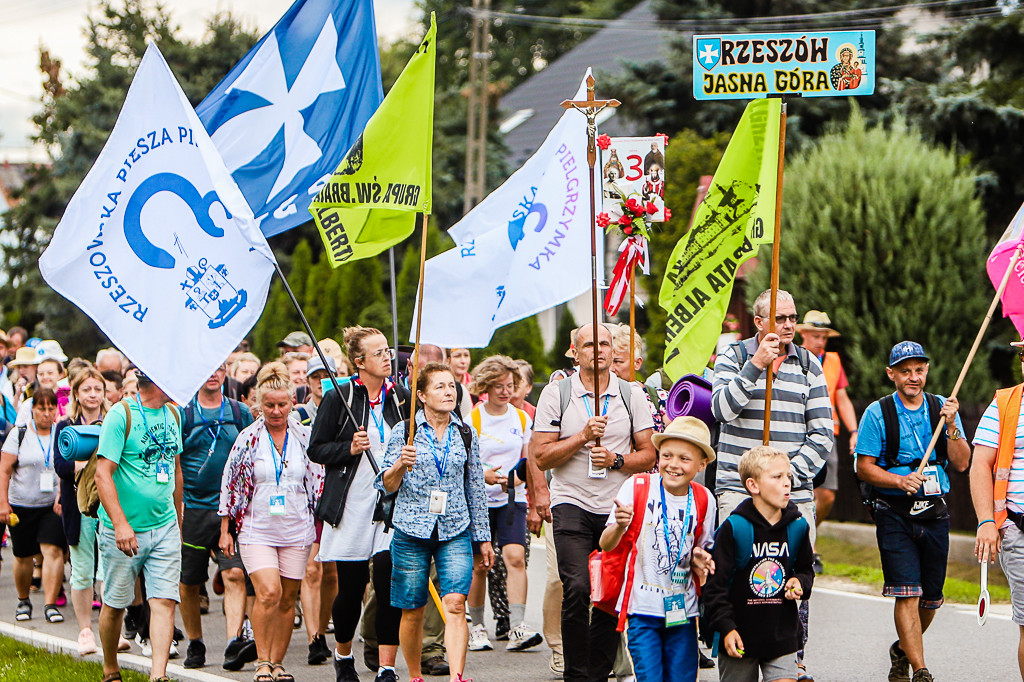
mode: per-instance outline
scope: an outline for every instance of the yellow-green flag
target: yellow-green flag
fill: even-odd
[[[688,373],[700,374],[714,351],[730,299],[736,272],[739,266],[756,253],[758,245],[772,242],[775,215],[781,99],[757,99],[748,104],[722,159],[707,194],[697,209],[691,228],[678,242],[672,253],[659,296],[659,304],[668,312],[664,369],[675,380]]]
[[[407,238],[413,231],[417,212],[431,213],[431,158],[433,121],[436,23],[432,12],[429,30],[412,58],[336,171],[311,204],[309,209],[320,232],[333,268],[352,260],[372,257]]]

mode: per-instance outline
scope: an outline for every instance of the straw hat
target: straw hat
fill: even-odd
[[[17,350],[15,357],[8,365],[10,367],[14,367],[31,365],[35,365],[39,364],[39,359],[34,348],[23,346]]]
[[[709,463],[716,459],[716,454],[710,445],[711,435],[708,426],[700,419],[690,416],[680,416],[672,420],[662,433],[653,433],[652,440],[655,447],[660,448],[662,443],[667,440],[674,439],[684,440],[700,447],[705,454]]]
[[[570,341],[569,348],[565,351],[564,356],[570,358],[575,358],[575,342],[576,334],[579,328],[574,328],[570,333]]]
[[[823,331],[827,332],[827,338],[833,338],[842,335],[837,331],[831,328],[830,329],[831,321],[827,313],[816,310],[809,310],[805,315],[803,322],[796,326],[796,331],[801,333],[809,331]]]

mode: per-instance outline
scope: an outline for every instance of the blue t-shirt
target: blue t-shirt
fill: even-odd
[[[893,393],[900,425],[900,446],[898,454],[898,463],[878,461],[880,466],[884,464],[887,471],[900,475],[907,475],[911,471],[909,464],[923,458],[926,449],[933,435],[927,400],[916,409],[910,409],[903,405],[898,395]],[[876,401],[869,405],[862,416],[857,436],[856,456],[869,456],[883,460],[886,449],[885,440],[885,431],[880,402]],[[944,468],[939,466],[938,475],[943,495],[949,492],[949,480]],[[878,493],[894,495],[906,495],[903,491],[895,489],[877,488]],[[956,425],[962,434],[963,428],[959,414],[956,415]],[[936,462],[936,453],[933,449],[929,459],[930,464]],[[944,405],[946,398],[937,395],[940,404]],[[916,496],[924,498],[923,490],[919,490]]]
[[[220,408],[203,408],[195,403],[195,423],[184,427],[193,427],[184,432],[185,440],[180,458],[183,481],[183,499],[185,507],[192,509],[209,509],[216,510],[219,506],[223,472],[232,447],[240,431],[254,422],[249,408],[243,404],[239,404],[241,425],[233,424],[234,416],[227,397],[223,397],[223,415]],[[211,453],[210,447],[215,438],[217,442]]]

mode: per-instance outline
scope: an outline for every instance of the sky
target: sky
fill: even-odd
[[[73,77],[84,73],[86,15],[97,7],[97,0],[0,0],[0,135],[0,161],[46,160],[40,149],[31,149],[29,137],[33,131],[30,116],[39,109],[42,78],[38,68],[39,47],[43,46],[49,50],[52,58],[61,60],[64,73]],[[291,4],[291,0],[163,0],[163,4],[185,35],[197,38],[202,36],[208,18],[217,12],[228,11],[261,34],[270,29]],[[419,15],[411,0],[374,0],[375,14],[379,38],[391,40],[408,33]]]

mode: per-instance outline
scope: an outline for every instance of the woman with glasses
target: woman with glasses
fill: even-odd
[[[62,623],[63,617],[56,605],[62,581],[66,540],[60,517],[57,512],[57,479],[54,467],[54,458],[57,454],[53,425],[57,415],[58,399],[52,388],[40,387],[33,394],[30,423],[12,430],[3,445],[0,457],[0,524],[9,524],[15,560],[14,578],[18,599],[14,620],[27,621],[32,617],[32,605],[29,598],[34,558],[41,554],[43,570],[42,585],[45,598],[44,616],[49,623]],[[18,523],[10,525],[12,513],[17,515]]]
[[[363,595],[369,579],[369,565],[373,561],[373,582],[377,597],[376,627],[380,661],[376,681],[397,681],[394,667],[398,648],[401,611],[391,605],[391,533],[380,514],[376,514],[378,494],[373,485],[376,471],[382,468],[386,448],[393,426],[408,417],[409,394],[405,388],[395,386],[391,379],[393,352],[383,334],[377,329],[358,326],[345,329],[344,338],[348,353],[358,372],[340,387],[340,395],[334,390],[324,394],[312,432],[309,453],[311,459],[324,465],[327,473],[324,494],[317,514],[324,522],[318,559],[322,562],[336,562],[339,589],[333,607],[336,645],[334,663],[337,682],[358,682],[352,654],[352,641],[361,613]],[[351,417],[342,404],[342,400],[351,407]]]

